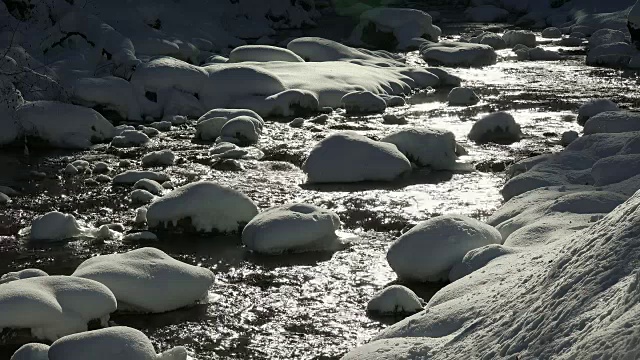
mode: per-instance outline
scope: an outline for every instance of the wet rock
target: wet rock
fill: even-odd
[[[109,166],[104,162],[98,162],[94,165],[93,172],[94,174],[98,174],[107,173],[111,170]]]
[[[0,193],[0,206],[9,204],[10,202],[11,204],[11,200],[9,196],[1,192]]]
[[[562,146],[567,146],[573,142],[574,141],[578,139],[579,135],[576,131],[567,131],[562,134],[560,142]]]
[[[455,87],[457,88],[452,89],[448,95],[448,101],[449,105],[456,106],[465,106],[477,104],[480,100],[473,90],[469,88],[459,87]]]
[[[112,181],[112,178],[107,175],[104,174],[100,174],[95,177],[95,179],[96,181],[102,183],[107,183]]]
[[[383,122],[384,124],[395,125],[403,125],[408,123],[408,122],[404,116],[399,116],[392,114],[386,114],[384,115],[383,116]]]
[[[367,303],[367,311],[371,313],[383,315],[404,314],[412,314],[423,310],[424,301],[416,295],[413,291],[406,287],[401,285],[392,285],[375,294],[373,298]]]
[[[68,176],[73,176],[78,174],[79,172],[77,168],[73,165],[72,164],[68,164],[63,171],[64,174]]]
[[[300,128],[304,125],[304,121],[305,122],[303,118],[297,118],[293,120],[288,124],[288,125],[293,128]]]
[[[243,165],[237,160],[233,159],[221,159],[212,164],[212,168],[217,170],[224,171],[243,171],[245,170]]]
[[[329,116],[325,114],[318,116],[308,121],[315,124],[324,124],[329,120]]]

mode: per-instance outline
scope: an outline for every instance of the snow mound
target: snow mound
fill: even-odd
[[[490,32],[484,32],[479,35],[469,39],[469,42],[475,43],[492,46],[491,47],[496,50],[499,50],[507,48],[507,44],[502,38],[502,37],[497,34]]]
[[[545,28],[540,35],[544,38],[551,39],[562,38],[562,31],[556,27],[547,27],[549,28]]]
[[[432,43],[423,45],[420,49],[420,54],[424,60],[430,64],[434,63],[440,65],[454,67],[480,67],[495,64],[497,60],[497,55],[494,49],[488,45],[467,43],[455,42],[442,42],[438,43]]]
[[[114,127],[99,113],[92,109],[74,105],[51,101],[37,101],[27,103],[17,108],[16,113],[19,127],[24,135],[34,137],[46,142],[51,146],[65,148],[88,148],[94,143],[111,139],[114,135]]]
[[[536,47],[537,45],[536,35],[532,31],[526,30],[507,30],[503,36],[503,38],[507,44],[508,47],[513,47],[519,44],[525,45],[530,48]]]
[[[278,254],[287,251],[301,252],[306,251],[321,251],[334,249],[339,242],[335,232],[340,226],[340,218],[333,212],[313,205],[297,203],[274,207],[266,210],[255,217],[247,224],[242,233],[242,241],[250,250],[261,253]]]
[[[258,212],[257,208],[253,201],[240,192],[213,182],[203,181],[189,184],[178,188],[153,202],[149,207],[146,216],[150,228],[170,225],[178,227],[180,220],[190,220],[190,224],[197,232],[209,232],[216,231],[225,233],[237,231],[242,226],[249,222]]]
[[[134,184],[140,180],[145,179],[149,179],[158,182],[164,182],[170,180],[168,175],[156,172],[149,171],[128,170],[117,175],[113,179],[113,183],[125,185],[130,184]]]
[[[386,314],[412,314],[423,310],[423,306],[424,301],[420,298],[410,289],[401,285],[391,285],[374,295],[374,296],[367,304],[367,311],[371,313]]]
[[[513,116],[505,112],[496,112],[485,116],[476,121],[472,127],[468,135],[469,139],[478,143],[488,143],[490,142],[502,144],[510,144],[518,141],[521,139],[522,135],[519,124],[517,124]]]
[[[615,111],[620,110],[617,104],[612,101],[608,99],[595,99],[587,102],[580,106],[578,110],[578,116],[577,120],[579,124],[584,125],[590,117],[594,116],[602,112]]]
[[[348,115],[360,114],[383,113],[387,105],[384,99],[379,96],[368,91],[358,91],[356,92],[348,93],[342,97],[341,101]]]
[[[229,55],[229,62],[233,63],[250,61],[259,62],[279,61],[290,62],[305,62],[302,58],[291,51],[290,50],[273,46],[263,45],[245,45],[236,48],[231,51]]]
[[[419,281],[438,281],[448,279],[449,272],[454,265],[461,260],[468,251],[485,245],[502,243],[502,238],[498,230],[477,220],[468,217],[456,215],[443,215],[420,223],[397,239],[391,246],[387,253],[387,261],[391,267],[401,279]]]
[[[200,267],[190,265],[177,260],[158,249],[146,247],[119,254],[102,255],[90,258],[79,265],[72,276],[94,280],[107,286],[114,294],[118,302],[118,308],[142,312],[159,313],[173,310],[190,305],[205,297],[214,280],[213,274],[210,270]]]
[[[615,133],[640,131],[640,113],[628,111],[604,111],[588,118],[588,119],[584,125],[584,135],[599,133]]]
[[[503,21],[508,17],[509,13],[507,10],[491,5],[483,5],[481,6],[471,7],[466,10],[465,13],[467,20],[474,22],[499,22]]]
[[[449,131],[432,128],[422,127],[401,130],[385,137],[381,141],[393,144],[409,159],[414,163],[420,166],[429,166],[436,170],[451,170],[455,167],[457,158],[456,151],[457,146],[454,134]]]
[[[135,130],[124,130],[118,135],[114,137],[111,142],[111,146],[118,148],[136,147],[143,146],[147,144],[151,141],[149,137],[143,132]]]
[[[408,159],[392,144],[375,141],[353,132],[344,132],[331,135],[316,144],[303,164],[302,169],[307,175],[307,183],[343,183],[367,181],[392,181],[404,173],[411,170],[411,165]]]
[[[66,335],[87,330],[87,322],[99,318],[105,326],[110,313],[115,311],[117,306],[115,297],[109,289],[100,283],[90,280],[67,276],[43,276],[22,279],[0,284],[0,328],[28,328],[35,337],[53,341]]]
[[[449,105],[456,106],[465,106],[477,104],[481,100],[473,90],[473,89],[462,87],[454,87],[449,93],[447,98]]]
[[[220,135],[225,139],[233,139],[240,144],[247,145],[255,144],[259,139],[261,131],[261,124],[255,118],[247,116],[239,116],[226,122],[220,129]]]
[[[141,158],[141,162],[143,166],[149,167],[154,166],[170,166],[174,164],[176,158],[174,152],[168,149],[152,152],[146,154]]]
[[[42,270],[29,268],[15,272],[10,272],[0,276],[0,284],[7,283],[9,282],[33,277],[48,276],[48,274]]]
[[[388,8],[378,7],[363,12],[360,16],[360,22],[353,31],[350,37],[350,41],[358,44],[364,44],[377,48],[390,50],[410,48],[413,43],[412,40],[416,38],[423,38],[428,40],[437,42],[441,33],[440,29],[432,24],[432,17],[427,13],[417,9],[397,8]]]

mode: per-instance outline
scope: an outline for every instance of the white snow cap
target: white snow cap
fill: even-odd
[[[257,206],[245,195],[235,190],[210,181],[200,181],[177,188],[164,196],[155,200],[149,207],[147,213],[147,220],[150,227],[157,227],[170,225],[177,226],[180,220],[190,220],[190,224],[199,232],[209,232],[216,231],[225,233],[237,231],[239,227],[249,222],[258,212]]]
[[[309,204],[289,204],[271,208],[259,214],[250,221],[242,232],[242,241],[250,250],[261,253],[276,254],[288,251],[300,252],[305,251],[315,251],[332,250],[339,243],[335,232],[340,226],[340,219],[334,212]]]
[[[403,173],[411,170],[411,165],[409,161],[398,149],[395,145],[383,142],[375,141],[354,132],[343,132],[330,135],[314,146],[302,167],[303,171],[307,174],[309,183],[339,183],[367,181],[392,181]]]
[[[449,105],[456,106],[465,106],[477,104],[481,100],[476,93],[472,89],[463,87],[455,87],[449,92],[448,97],[448,101]]]
[[[455,167],[457,158],[456,151],[457,145],[454,134],[448,131],[439,129],[425,127],[400,130],[391,134],[380,140],[382,141],[394,144],[411,161],[420,166],[429,166],[436,170],[451,170]]]
[[[52,341],[66,335],[87,330],[87,322],[100,318],[105,326],[110,313],[116,310],[117,304],[113,293],[105,286],[92,280],[78,278],[70,276],[42,276],[22,279],[0,284],[0,328],[29,328],[35,337]]]
[[[420,54],[424,60],[431,64],[455,67],[480,67],[495,64],[497,60],[497,55],[494,49],[488,45],[445,41],[437,43],[432,43],[424,44],[420,49]]]
[[[27,278],[44,276],[48,276],[48,274],[42,270],[29,268],[30,269],[26,269],[14,272],[10,272],[0,276],[0,284],[7,283],[9,282]]]
[[[486,143],[491,142],[503,144],[510,144],[518,141],[522,138],[522,133],[520,129],[520,125],[516,123],[515,119],[511,114],[504,112],[497,112],[486,115],[475,122],[468,135],[469,139],[478,143]]]
[[[401,285],[391,285],[377,293],[367,304],[367,311],[374,313],[385,314],[412,314],[423,310],[423,305],[424,301],[420,298],[410,289]]]
[[[462,215],[443,215],[422,222],[401,236],[392,244],[387,253],[387,260],[400,279],[420,281],[436,281],[448,279],[449,272],[454,265],[461,260],[468,251],[489,244],[502,244],[502,238],[498,230],[477,220]]]
[[[205,268],[190,265],[174,259],[162,251],[155,248],[146,247],[125,253],[104,255],[93,257],[80,264],[72,275],[97,281],[107,286],[113,293],[118,301],[118,308],[142,312],[159,313],[173,310],[194,304],[205,296],[214,279],[213,273]]]

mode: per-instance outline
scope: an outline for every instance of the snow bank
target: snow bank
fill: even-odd
[[[499,232],[494,228],[477,220],[463,216],[455,215],[443,215],[420,223],[397,239],[391,246],[387,253],[387,261],[398,277],[405,280],[426,281],[448,280],[449,272],[454,265],[461,260],[468,251],[489,244],[502,244],[502,238]]]
[[[395,145],[406,157],[419,166],[429,166],[436,170],[451,170],[455,167],[457,158],[456,151],[457,146],[454,134],[448,131],[432,128],[423,127],[421,128],[413,128],[398,131],[385,137],[380,141],[390,143]]]
[[[427,13],[417,9],[399,8],[388,8],[378,7],[363,12],[360,16],[360,22],[353,31],[350,37],[350,41],[359,44],[365,44],[372,47],[390,50],[399,49],[406,49],[411,47],[413,38],[423,38],[428,40],[437,42],[442,31],[436,26],[432,25],[432,17]]]
[[[454,42],[441,42],[439,43],[431,43],[423,45],[420,49],[420,54],[424,60],[431,64],[455,67],[463,66],[464,67],[480,67],[495,64],[497,60],[497,55],[492,47],[488,45]]]
[[[413,291],[406,287],[401,285],[391,285],[374,295],[374,296],[367,304],[367,311],[371,313],[388,314],[412,314],[423,310],[424,301],[416,295]]]
[[[257,62],[283,61],[284,62],[305,62],[302,58],[291,51],[290,50],[273,46],[263,45],[246,45],[235,48],[230,52],[228,61],[232,63],[252,61]]]
[[[584,125],[584,135],[599,133],[616,133],[640,131],[640,113],[628,111],[604,111],[590,117],[588,119]]]
[[[481,6],[471,7],[466,10],[465,13],[467,20],[474,22],[500,22],[506,20],[509,14],[507,10],[491,5],[483,5]]]
[[[119,254],[102,255],[90,258],[79,265],[72,276],[94,280],[107,286],[114,294],[118,302],[118,308],[142,312],[159,313],[173,310],[193,304],[207,295],[208,290],[214,280],[213,274],[210,270],[200,267],[190,265],[177,260],[158,249],[146,247]]]
[[[0,284],[6,283],[22,279],[44,276],[48,276],[48,274],[42,270],[29,268],[30,269],[26,269],[14,272],[10,272],[0,276]]]
[[[258,213],[257,207],[247,196],[233,189],[208,181],[202,181],[189,184],[178,188],[153,202],[149,207],[146,216],[150,228],[171,226],[175,227],[179,225],[181,220],[189,220],[192,227],[199,232],[209,232],[216,231],[225,233],[234,232],[247,223]]]
[[[477,104],[481,100],[475,93],[472,89],[463,87],[454,87],[449,93],[447,98],[449,105],[456,106],[465,106]]]
[[[307,174],[307,183],[341,183],[367,181],[392,181],[402,174],[411,170],[411,165],[408,159],[399,151],[395,145],[383,142],[378,142],[353,132],[344,132],[330,135],[314,146],[305,162],[302,166],[302,170]]]
[[[110,290],[103,285],[92,280],[66,276],[42,276],[22,279],[0,284],[0,328],[28,328],[35,337],[52,341],[66,335],[87,330],[87,322],[99,318],[104,326],[110,313],[116,310],[116,299]]]
[[[595,99],[587,102],[580,106],[578,110],[578,115],[577,120],[579,124],[584,125],[590,117],[594,116],[602,112],[611,111],[618,111],[619,109],[618,105],[612,101],[608,99]]]
[[[368,91],[358,91],[356,92],[352,92],[347,94],[342,97],[341,101],[348,115],[378,113],[383,113],[387,105],[383,98]]]
[[[522,136],[519,123],[518,125],[513,117],[513,116],[505,112],[496,112],[485,116],[476,121],[472,127],[468,135],[469,139],[478,143],[486,143],[490,142],[502,144],[510,144],[519,141]]]
[[[335,232],[340,226],[340,218],[333,212],[313,205],[312,204],[290,204],[271,208],[259,214],[250,221],[242,231],[242,241],[250,250],[261,253],[276,254],[288,251],[300,252],[305,251],[321,251],[334,249],[339,242]]]

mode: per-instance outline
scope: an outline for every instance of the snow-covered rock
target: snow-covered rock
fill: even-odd
[[[455,167],[457,158],[456,151],[457,146],[454,134],[449,131],[425,127],[400,130],[391,134],[382,139],[381,141],[393,144],[409,159],[418,166],[429,166],[436,170],[451,170]]]
[[[52,241],[70,239],[87,235],[88,229],[85,228],[78,223],[73,215],[53,211],[34,219],[27,233],[29,234],[29,239],[33,241]]]
[[[502,244],[502,238],[498,230],[482,222],[465,216],[455,215],[442,215],[420,223],[397,239],[391,246],[387,253],[387,260],[400,279],[420,281],[436,281],[448,279],[449,272],[454,265],[461,260],[468,251],[489,244]]]
[[[593,66],[615,67],[626,68],[631,60],[632,56],[636,55],[638,51],[635,47],[625,42],[618,42],[614,43],[606,43],[592,48],[587,52],[586,64]]]
[[[510,144],[518,141],[522,138],[522,133],[519,125],[511,114],[504,112],[495,112],[485,116],[476,121],[472,127],[468,135],[469,139],[478,143],[486,143],[490,142],[502,144]]]
[[[20,347],[12,356],[10,360],[49,360],[48,353],[50,346],[45,344],[37,343],[29,343]]]
[[[233,189],[208,181],[201,181],[182,186],[157,199],[149,206],[146,216],[149,227],[153,228],[171,225],[175,227],[181,225],[180,221],[189,221],[190,226],[200,232],[209,232],[216,231],[225,233],[237,231],[242,226],[249,222],[258,212],[256,205],[247,196]]]
[[[288,49],[265,45],[244,45],[234,49],[230,52],[228,61],[232,63],[243,62],[266,62],[273,61],[296,62],[305,62],[302,58]]]
[[[471,7],[466,10],[465,13],[467,20],[474,22],[499,22],[503,21],[508,17],[509,13],[507,10],[491,5],[480,5],[482,6]]]
[[[142,166],[152,167],[150,166],[170,166],[174,164],[176,156],[175,156],[174,152],[168,149],[163,149],[165,150],[156,151],[145,154],[141,159]]]
[[[589,38],[588,46],[591,50],[601,45],[611,44],[616,43],[627,43],[627,35],[623,32],[618,30],[610,29],[601,29],[594,32]]]
[[[131,83],[121,78],[110,76],[98,78],[81,78],[74,81],[71,85],[72,99],[77,103],[89,107],[100,105],[106,109],[115,111],[123,119],[138,121],[142,119],[142,110],[137,100]]]
[[[164,188],[161,184],[156,181],[149,179],[148,180],[147,178],[136,181],[133,186],[134,189],[143,189],[153,194],[154,195],[160,195],[164,192]]]
[[[499,50],[507,48],[507,45],[500,35],[490,32],[484,32],[479,35],[472,37],[468,42],[492,46],[491,47],[496,50]]]
[[[556,27],[547,27],[549,28],[545,28],[540,35],[544,38],[553,39],[558,38],[562,38],[562,31]]]
[[[350,132],[331,134],[314,146],[301,169],[307,174],[307,183],[341,183],[367,181],[392,181],[402,174],[411,170],[411,165],[408,159],[399,151],[395,145],[383,142],[378,142],[361,135]]]
[[[170,180],[168,175],[156,172],[150,171],[127,170],[117,175],[113,178],[113,183],[116,184],[126,185],[129,184],[134,184],[140,180],[145,179],[149,179],[158,182],[164,182]]]
[[[447,98],[449,105],[456,106],[465,106],[477,104],[481,100],[476,93],[472,89],[463,87],[454,87],[449,93]]]
[[[238,116],[224,123],[220,130],[220,136],[226,139],[234,139],[239,143],[245,145],[255,144],[259,139],[261,131],[261,125],[255,118],[247,116]]]
[[[80,264],[72,276],[94,280],[107,286],[114,294],[118,302],[118,308],[133,311],[157,313],[169,311],[191,305],[205,297],[214,280],[213,273],[208,269],[187,264],[175,259],[158,249],[146,247],[119,254],[112,254],[93,257]]]
[[[628,111],[604,111],[590,117],[584,124],[584,135],[599,133],[615,133],[640,131],[640,113]]]
[[[26,269],[14,272],[10,272],[0,276],[0,284],[7,283],[9,282],[27,278],[44,276],[48,276],[48,274],[42,270],[33,268]]]
[[[116,310],[116,300],[112,292],[105,286],[92,280],[66,276],[40,276],[22,279],[0,284],[0,328],[28,328],[35,337],[52,341],[66,335],[87,330],[87,322],[98,318],[105,326],[110,313]]]
[[[147,144],[151,141],[149,137],[143,132],[135,130],[124,130],[120,135],[113,137],[111,142],[111,146],[118,148],[136,147],[143,146]]]
[[[196,138],[206,141],[212,141],[219,137],[221,132],[222,127],[230,120],[223,117],[214,117],[212,118],[208,118],[201,121],[196,125]]]
[[[300,252],[305,251],[321,251],[334,249],[339,242],[335,232],[340,226],[340,218],[333,212],[313,205],[297,203],[274,207],[259,214],[250,221],[242,231],[242,241],[250,250],[261,253],[276,254],[288,251]]]
[[[153,194],[146,190],[142,189],[134,189],[130,194],[131,202],[135,204],[147,204],[152,202],[155,198],[154,194]]]
[[[423,310],[423,306],[424,301],[420,298],[410,289],[401,285],[391,285],[377,293],[367,304],[367,311],[371,313],[384,314],[412,314]]]
[[[347,114],[359,114],[382,113],[386,108],[386,103],[384,99],[379,96],[368,91],[359,91],[345,94],[341,99],[342,104],[346,110]]]
[[[455,67],[459,66],[468,67],[480,67],[495,64],[497,60],[497,55],[494,49],[490,45],[444,41],[439,43],[431,43],[423,45],[420,49],[420,54],[424,60],[431,64]]]
[[[580,106],[578,110],[578,115],[577,120],[579,124],[584,125],[590,117],[594,116],[602,112],[614,111],[618,111],[619,109],[618,105],[612,101],[608,99],[595,99],[587,102]]]
[[[537,46],[537,42],[536,37],[534,33],[528,30],[507,30],[503,36],[503,38],[507,44],[508,47],[513,47],[519,44],[525,45],[530,48],[533,48]]]

